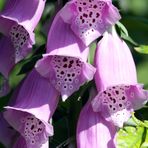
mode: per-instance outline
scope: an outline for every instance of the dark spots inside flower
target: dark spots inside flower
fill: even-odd
[[[66,62],[67,60],[67,58],[65,56],[63,59],[63,62]]]
[[[92,21],[94,24],[95,20],[95,19],[93,19]]]
[[[69,64],[68,68],[71,68],[72,66],[72,64]]]
[[[112,99],[113,103],[116,103],[116,99]]]
[[[83,1],[83,5],[86,5],[85,1],[84,3]]]
[[[116,109],[117,108],[113,108],[114,112]]]
[[[34,129],[34,125],[32,125],[31,128],[32,131]]]
[[[115,90],[116,94],[119,94],[119,91],[116,90],[116,92]]]
[[[89,15],[89,17],[92,17],[93,12],[90,12]]]
[[[70,83],[72,80],[73,79],[69,79]]]
[[[110,108],[112,108],[112,105],[109,105]]]
[[[104,91],[104,94],[106,94],[106,91]]]
[[[15,36],[17,39],[19,35],[19,34],[18,32]]]
[[[108,92],[108,96],[111,96],[110,92],[109,94]]]
[[[64,81],[66,82],[67,80],[65,77]]]
[[[65,65],[62,67],[67,68],[67,64],[63,64]]]
[[[80,7],[78,8],[81,13],[82,9],[82,8]]]
[[[64,71],[61,71],[62,76],[64,73]]]
[[[84,21],[86,20],[82,19],[82,23],[86,22]]]
[[[76,76],[75,75],[75,73],[72,73],[72,77]]]
[[[92,25],[93,24],[89,24],[90,28]]]
[[[122,100],[125,100],[125,96],[124,97],[123,95]]]
[[[73,64],[75,62],[72,60],[71,59],[70,64]]]
[[[84,13],[83,16],[84,17],[86,17],[87,19],[88,15]]]
[[[122,104],[119,104],[119,107],[122,107]]]
[[[97,7],[97,5],[95,5],[92,7],[96,9]]]
[[[66,75],[69,77],[72,75],[68,74]]]

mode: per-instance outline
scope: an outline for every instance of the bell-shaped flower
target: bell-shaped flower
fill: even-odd
[[[142,85],[138,84],[137,80],[136,71],[135,65],[130,50],[124,41],[120,39],[115,30],[116,29],[112,29],[112,33],[105,33],[104,37],[103,38],[98,45],[98,46],[95,57],[95,65],[97,70],[95,76],[95,80],[98,91],[99,92],[92,102],[93,110],[102,114],[107,121],[111,121],[112,122],[117,126],[122,127],[124,122],[125,122],[130,118],[132,110],[136,110],[144,106],[144,104],[148,99],[148,92],[142,89]]]
[[[104,117],[98,112],[94,112],[91,103],[91,99],[93,98],[90,98],[90,99],[83,108],[81,112],[78,120],[77,129],[77,147],[80,148],[91,148],[89,147],[96,148],[115,148],[116,143],[115,142],[114,140],[116,135],[117,128],[110,122],[106,121]]]
[[[53,114],[57,106],[58,102],[59,93],[47,82],[45,78],[41,77],[36,70],[33,70],[27,77],[24,81],[22,85],[18,90],[18,92],[15,99],[13,97],[9,106],[5,107],[7,109],[4,113],[4,116],[8,123],[16,130],[20,133],[25,140],[27,145],[27,147],[34,147],[38,148],[40,147],[48,141],[48,136],[54,135],[53,134],[53,127],[48,122],[51,117]]]
[[[70,26],[73,32],[82,40],[85,45],[88,45],[93,41],[102,35],[110,26],[114,24],[120,19],[120,15],[117,8],[116,7],[112,5],[112,1],[110,0],[70,0],[61,11],[60,14],[65,23],[71,24],[70,25]]]
[[[60,16],[60,11],[56,16],[51,27],[48,35],[47,48],[47,52],[43,57],[42,59],[37,62],[36,66],[35,66],[37,70],[43,77],[47,78],[52,85],[61,93],[63,101],[64,100],[65,100],[82,85],[87,81],[92,80],[95,72],[95,68],[89,64],[87,62],[86,64],[89,51],[89,47],[88,49],[81,41],[72,31],[69,24],[64,23],[64,22]]]
[[[1,143],[7,148],[27,148],[27,145],[25,139],[14,129],[13,129],[3,117],[2,111],[0,114],[0,132],[1,130],[0,135],[0,143]],[[48,146],[48,141],[44,144],[43,144],[41,148],[47,148]]]
[[[34,30],[39,21],[44,8],[45,2],[45,0],[31,0],[33,1],[25,0],[8,0],[6,3],[4,10],[0,13],[0,32],[6,37],[2,37],[2,39],[0,39],[0,72],[4,74],[4,75],[8,75],[8,74],[11,69],[13,65],[28,55],[29,52],[31,52],[32,46],[35,43]]]

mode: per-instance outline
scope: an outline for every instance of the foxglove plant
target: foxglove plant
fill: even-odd
[[[82,40],[84,44],[88,46],[90,43],[102,35],[109,27],[113,25],[120,19],[120,15],[117,8],[116,7],[112,5],[112,1],[110,0],[71,0],[65,5],[60,14],[65,23],[71,24],[70,25],[70,27],[75,34]]]
[[[46,54],[44,54],[42,59],[37,62],[36,67],[37,71],[44,77],[48,79],[51,84],[61,93],[63,101],[64,100],[65,100],[74,92],[79,89],[79,87],[87,81],[92,80],[95,72],[95,68],[89,64],[87,63],[86,63],[89,50],[89,48],[85,46],[77,36],[75,36],[71,29],[69,24],[64,23],[63,19],[61,17],[59,12],[56,16],[54,20],[48,35],[47,48]]]
[[[142,89],[142,85],[138,84],[137,81],[136,70],[134,62],[130,51],[128,47],[125,42],[120,39],[113,28],[112,33],[105,32],[103,39],[99,43],[96,51],[95,58],[95,65],[97,70],[95,76],[95,80],[98,92],[98,94],[93,99],[88,102],[82,111],[79,118],[77,129],[77,144],[79,148],[85,148],[89,147],[93,145],[93,148],[104,147],[108,147],[112,148],[116,147],[116,137],[115,133],[117,132],[117,127],[122,127],[124,123],[130,118],[133,111],[138,109],[144,106],[144,104],[148,99],[148,92]],[[87,117],[87,121],[83,118]],[[85,141],[86,145],[82,142]]]
[[[4,116],[8,123],[16,130],[20,133],[25,140],[27,145],[27,147],[35,147],[39,148],[40,147],[48,141],[48,136],[54,135],[53,134],[53,130],[52,126],[48,122],[55,110],[58,102],[58,99],[59,95],[55,89],[42,77],[35,71],[37,70],[33,70],[24,81],[22,85],[19,89],[18,93],[14,99],[13,97],[9,106],[5,107],[7,109],[4,113]]]
[[[93,41],[103,34],[106,29],[120,19],[119,11],[112,5],[111,1],[106,1],[94,0],[86,1],[72,0],[67,3],[59,12],[56,16],[54,20],[48,35],[47,50],[47,54],[44,55],[43,59],[38,62],[36,66],[37,71],[43,76],[49,79],[50,83],[52,83],[61,93],[63,101],[65,100],[74,92],[79,89],[79,87],[87,81],[92,80],[95,69],[90,65],[86,63],[89,50],[88,45]]]
[[[34,30],[39,21],[43,11],[45,3],[45,0],[31,0],[33,1],[25,0],[8,0],[4,9],[0,14],[0,31],[3,35],[0,40],[0,72],[7,77],[8,77],[9,72],[14,65],[25,57],[31,52],[32,46],[35,42],[34,34]]]
[[[111,121],[118,127],[122,127],[124,122],[126,122],[129,118],[131,116],[131,112],[138,109],[142,108],[148,99],[147,92],[148,94],[148,92],[142,89],[143,85],[139,84],[138,84],[137,80],[135,64],[134,63],[130,50],[124,41],[120,39],[115,30],[116,29],[112,29],[112,33],[106,33],[101,41],[98,45],[98,46],[95,57],[95,64],[97,69],[96,73],[95,78],[96,85],[99,92],[99,93],[95,98],[92,103],[94,111],[103,113],[102,114],[106,120]]]

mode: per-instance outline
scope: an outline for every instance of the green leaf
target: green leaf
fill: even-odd
[[[41,56],[35,56],[30,59],[27,59],[25,62],[25,63],[20,70],[18,74],[18,75],[27,73],[28,72],[32,70],[33,69],[35,64],[36,64],[37,60],[41,58]]]
[[[122,129],[120,129],[117,135],[117,148],[140,148],[141,145],[144,132],[144,128],[142,127],[137,127],[127,126]]]
[[[138,46],[138,44],[130,37],[126,28],[121,22],[117,22],[116,25],[117,32],[118,32],[121,38],[136,46]]]
[[[94,62],[94,58],[96,47],[96,42],[93,42],[90,46],[90,50],[88,58],[88,63],[93,64]]]
[[[141,45],[138,47],[133,48],[137,51],[137,52],[145,54],[148,54],[148,45]]]
[[[120,30],[122,32],[127,36],[128,36],[128,32],[124,25],[120,22],[117,22],[116,24],[117,26]]]

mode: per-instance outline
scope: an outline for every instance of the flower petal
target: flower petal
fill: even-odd
[[[64,101],[74,92],[78,90],[80,86],[84,84],[87,80],[88,81],[92,80],[95,72],[95,68],[92,66],[84,62],[77,58],[62,56],[47,56],[37,62],[36,68],[39,73],[50,81],[50,82],[61,94]]]
[[[13,46],[9,38],[3,36],[3,37],[0,38],[0,49],[1,47],[0,52],[0,73],[2,73],[7,79],[8,77],[9,73],[12,68],[15,64],[14,57],[14,51],[15,51]]]
[[[65,22],[70,24],[71,26],[71,28],[78,37],[83,41],[85,45],[88,45],[93,41],[102,35],[110,26],[114,24],[120,19],[120,15],[116,7],[113,6],[111,1],[109,0],[108,1],[104,0],[85,1],[85,0],[73,0],[69,2],[65,5],[65,7],[61,10],[60,14],[63,19]]]
[[[49,136],[53,135],[53,130],[52,126],[48,124],[48,120],[50,119],[54,112],[57,106],[59,94],[57,92],[46,80],[46,79],[42,77],[34,70],[28,75],[28,76],[25,80],[22,86],[19,90],[19,92],[17,96],[17,98],[14,102],[14,104],[13,105],[11,101],[11,106],[4,107],[8,110],[4,112],[5,117],[9,123],[11,125],[24,137],[26,141],[28,146],[32,145],[33,143],[33,146],[38,147],[45,143],[48,139],[48,135]]]
[[[24,138],[21,136],[19,136],[16,141],[14,145],[13,144],[13,148],[27,148],[26,142]]]
[[[51,125],[44,121],[39,119],[33,115],[26,112],[21,111],[18,109],[11,107],[7,107],[7,111],[4,112],[4,116],[5,118],[8,122],[11,125],[23,136],[26,141],[27,147],[35,147],[40,148],[42,144],[46,143],[47,139],[48,141],[48,136],[54,135],[52,134],[53,130]]]
[[[27,0],[8,0],[4,9],[1,13],[1,16],[8,19],[8,20],[12,20],[22,25],[27,29],[31,31],[33,31],[38,23],[43,12],[46,0],[31,0],[33,1]]]
[[[75,36],[75,35],[70,28],[70,25],[65,23],[59,15],[59,13],[58,13],[55,18],[52,25],[48,35],[47,48],[47,55],[53,55],[66,56],[70,56],[80,58],[86,61],[88,56],[89,50],[89,48],[88,48],[83,44],[79,38]]]
[[[134,85],[117,85],[115,86],[109,87],[104,91],[101,92],[93,99],[92,104],[93,110],[96,112],[101,112],[107,121],[110,121],[114,123],[114,125],[118,126],[119,127],[123,127],[123,123],[127,121],[131,116],[131,114],[135,108],[136,109],[142,108],[148,99],[148,98],[143,91],[141,87],[142,86]]]
[[[104,35],[103,39],[99,42],[96,52],[95,57],[95,65],[97,70],[95,76],[95,80],[98,91],[103,90],[105,90],[107,87],[120,84],[127,84],[132,85],[137,84],[137,78],[135,64],[131,53],[130,50],[124,41],[123,41],[118,37],[117,33],[114,32],[112,35],[106,32]]]
[[[115,148],[114,138],[116,131],[115,125],[114,127],[113,124],[108,122],[102,117],[100,113],[93,112],[90,102],[88,102],[84,107],[81,112],[80,115],[78,122],[77,129],[77,147],[80,148],[91,148],[89,147],[95,148],[99,148],[97,147],[103,148],[107,148],[107,147],[111,148]]]
[[[0,142],[6,147],[11,147],[13,143],[14,142],[17,135],[17,132],[12,128],[11,127],[3,117],[3,115],[4,114],[0,113],[0,132],[1,130],[0,135]]]

